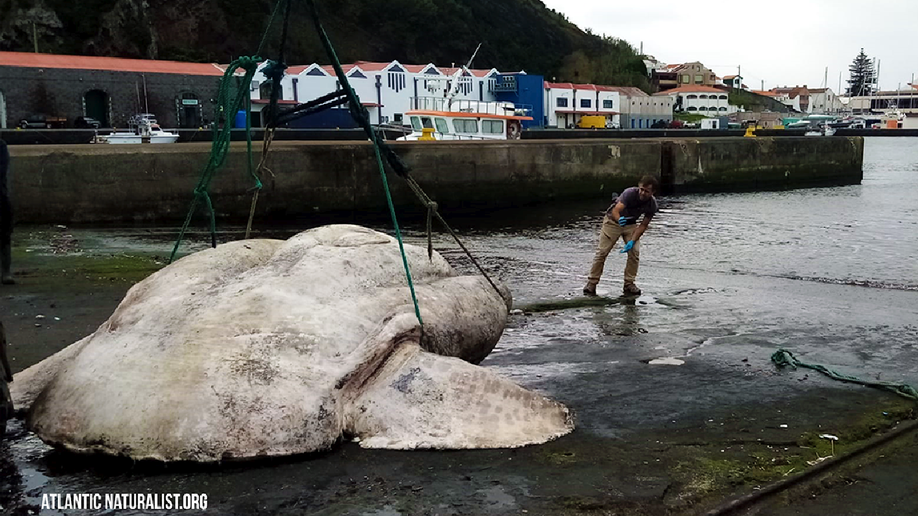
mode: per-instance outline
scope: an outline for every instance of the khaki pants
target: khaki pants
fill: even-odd
[[[616,222],[605,216],[603,222],[600,234],[598,247],[592,265],[588,279],[588,283],[595,286],[599,281],[603,271],[605,262],[616,241],[621,237],[624,243],[631,240],[631,236],[638,225],[632,224],[622,227]],[[638,272],[639,262],[640,241],[637,241],[628,253],[627,261],[624,273],[624,281],[625,285],[634,283]]]

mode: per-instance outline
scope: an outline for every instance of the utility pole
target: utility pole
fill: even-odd
[[[33,21],[32,25],[33,29],[33,37],[34,53],[39,53],[38,43],[37,36],[37,28],[35,23]]]
[[[761,91],[765,91],[764,88],[764,80],[761,80]]]

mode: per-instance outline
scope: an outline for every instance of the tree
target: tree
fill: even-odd
[[[863,47],[859,54],[849,67],[850,75],[848,82],[849,86],[846,94],[849,96],[869,96],[874,90],[876,83],[876,77],[873,63],[864,52]]]

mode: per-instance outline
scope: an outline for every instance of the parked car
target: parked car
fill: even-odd
[[[66,123],[66,118],[60,117],[52,117],[41,114],[36,114],[20,121],[19,127],[23,129],[36,128],[44,129],[55,128],[63,128]]]
[[[77,117],[74,121],[73,127],[78,128],[88,128],[97,129],[101,127],[101,122],[93,118],[89,117]]]

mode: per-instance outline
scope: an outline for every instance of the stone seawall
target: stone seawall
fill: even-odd
[[[863,138],[783,138],[737,138],[478,142],[400,142],[393,144],[425,191],[445,209],[454,212],[483,208],[517,206],[553,200],[601,197],[635,184],[640,175],[653,174],[662,178],[667,192],[679,192],[789,188],[798,186],[857,184],[862,178]],[[211,145],[191,143],[170,145],[89,145],[12,147],[11,185],[18,223],[85,223],[174,221],[184,219]],[[274,174],[266,173],[257,211],[258,217],[294,217],[316,213],[376,210],[385,206],[383,188],[371,146],[365,142],[274,142],[267,164]],[[249,214],[253,182],[247,173],[244,145],[234,143],[225,167],[219,171],[209,188],[218,217],[242,220]],[[389,173],[389,181],[396,204],[402,207],[418,205],[402,179]]]

